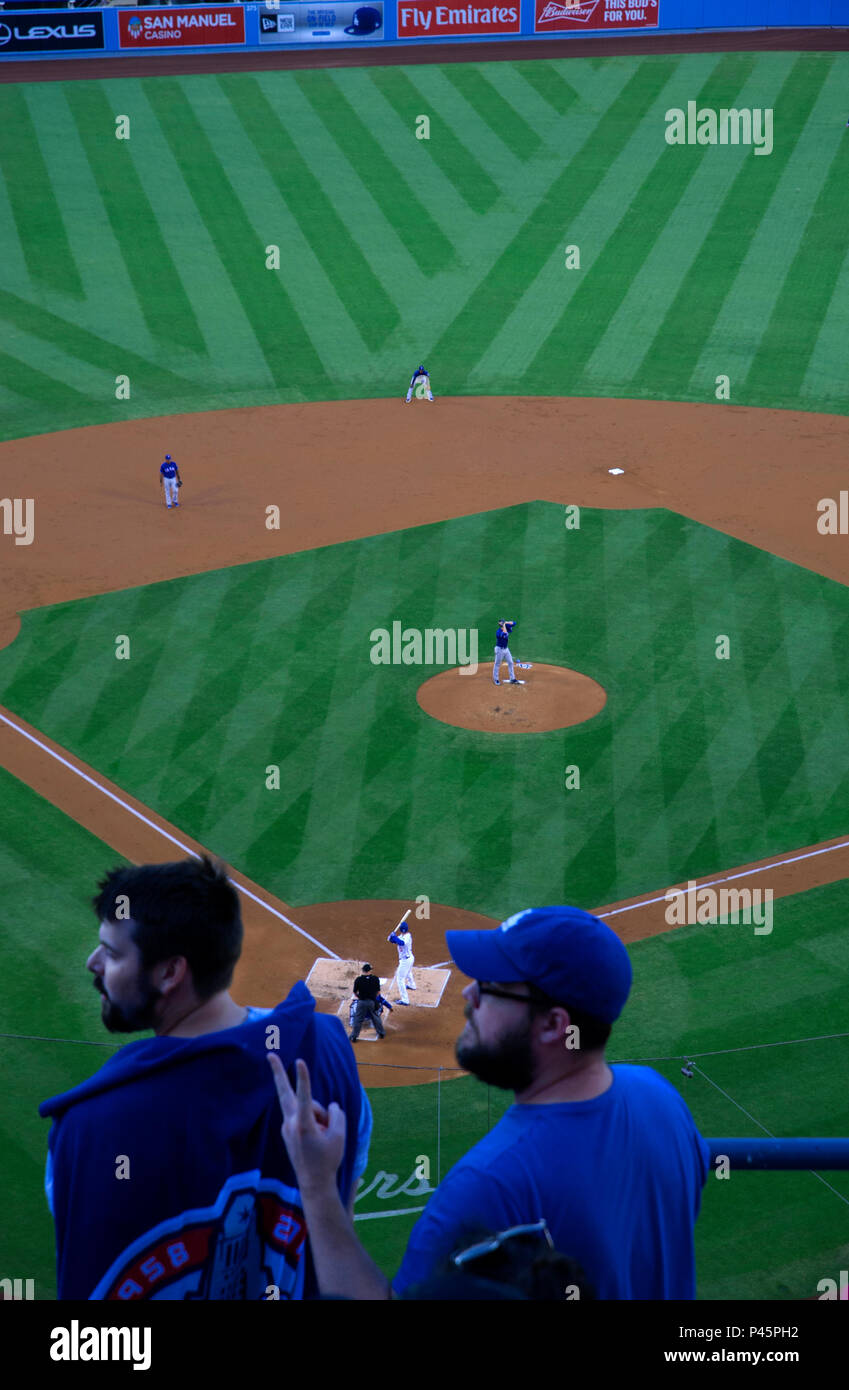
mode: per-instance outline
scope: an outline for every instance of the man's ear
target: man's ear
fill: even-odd
[[[158,963],[151,972],[153,980],[158,989],[167,994],[172,992],[181,986],[190,974],[187,959],[183,956],[177,956]]]
[[[576,1050],[576,1044],[569,1041],[575,1034],[577,1030],[572,1026],[568,1010],[560,1005],[553,1006],[545,1013],[540,1013],[538,1017],[540,1021],[539,1041],[546,1044],[557,1043],[572,1050]]]

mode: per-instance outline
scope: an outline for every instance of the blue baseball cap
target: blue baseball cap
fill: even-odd
[[[570,1004],[610,1024],[618,1018],[628,998],[632,980],[632,966],[625,945],[603,921],[580,909],[564,905],[519,911],[492,930],[446,932],[446,944],[457,967],[470,978],[492,982],[525,981],[566,1006]]]

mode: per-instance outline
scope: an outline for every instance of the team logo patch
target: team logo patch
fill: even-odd
[[[500,931],[506,931],[516,925],[532,911],[532,909],[525,909],[507,919],[500,924]]]
[[[213,1206],[186,1212],[149,1230],[119,1255],[90,1297],[110,1301],[171,1300],[217,1300],[264,1301],[269,1286],[274,1286],[280,1299],[297,1299],[303,1294],[306,1227],[299,1192],[271,1179],[262,1179],[258,1170],[235,1175],[224,1184]]]

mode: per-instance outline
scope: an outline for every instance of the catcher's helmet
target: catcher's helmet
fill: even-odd
[[[355,11],[352,24],[345,27],[345,33],[357,36],[369,36],[382,26],[382,18],[380,12],[372,6],[362,6]]]

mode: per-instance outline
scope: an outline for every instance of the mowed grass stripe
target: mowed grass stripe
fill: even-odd
[[[617,156],[608,163],[603,177],[578,213],[569,216],[563,237],[540,267],[534,280],[470,374],[469,384],[480,382],[485,393],[513,393],[512,382],[525,376],[525,390],[553,390],[561,396],[568,386],[571,355],[554,363],[554,370],[545,382],[527,377],[528,366],[563,314],[615,229],[624,209],[631,209],[658,158],[658,136],[674,85],[685,81],[700,86],[717,61],[715,55],[678,58],[670,80],[633,122],[630,137]],[[581,146],[596,119],[585,104],[560,124],[561,163]],[[564,245],[578,245],[582,257],[579,271],[564,268]],[[606,380],[617,379],[620,375],[619,355]],[[525,196],[525,207],[533,206],[536,198]],[[615,332],[620,351],[623,334]],[[641,310],[648,310],[642,295]]]
[[[0,379],[4,386],[27,400],[36,401],[52,410],[57,411],[89,407],[91,403],[90,396],[5,352],[0,351]]]
[[[389,156],[383,146],[345,95],[335,73],[314,71],[294,74],[296,83],[375,201],[389,225],[393,227],[410,255],[426,275],[434,275],[450,266],[454,260],[453,246],[398,166]],[[415,139],[412,127],[409,138]]]
[[[560,116],[565,116],[579,99],[578,94],[553,63],[542,60],[527,62],[515,62],[512,69]]]
[[[193,387],[187,379],[161,368],[132,352],[8,291],[0,290],[0,318],[31,334],[59,347],[70,355],[110,373],[110,387],[114,389],[114,376],[119,373],[129,373],[133,387],[172,397],[191,394]]]
[[[206,351],[203,336],[155,214],[134,166],[132,141],[115,138],[115,113],[99,83],[66,83],[65,96],[148,329],[154,338],[203,355]]]
[[[441,337],[431,356],[451,363],[454,373],[468,373],[537,275],[540,265],[562,240],[564,225],[580,211],[604,176],[608,163],[617,157],[632,134],[635,109],[641,111],[653,101],[674,70],[674,62],[663,60],[640,64],[584,144],[552,184]],[[599,142],[606,148],[606,160],[600,162],[598,156]]]
[[[450,65],[443,66],[444,77],[504,144],[516,158],[523,162],[538,150],[542,143],[539,133],[515,108],[504,96],[497,86],[499,65],[494,64],[484,72],[480,66]]]
[[[199,118],[178,79],[159,79],[147,89],[149,100],[222,263],[239,298],[274,381],[281,389],[291,384],[292,362],[298,362],[300,379],[306,391],[332,398],[335,393],[306,329],[279,277],[265,268],[265,247],[249,220]]]
[[[398,310],[311,169],[254,76],[220,76],[217,81],[268,173],[319,261],[335,292],[368,348],[376,351],[399,323]],[[315,236],[320,225],[321,235]]]
[[[577,288],[553,330],[544,341],[529,368],[530,375],[553,379],[567,360],[572,381],[578,378],[607,330],[612,316],[631,289],[655,244],[705,157],[703,146],[687,151],[687,158],[658,141],[657,160],[596,259],[582,275]],[[697,96],[700,103],[719,89],[725,102],[730,103],[751,72],[756,60],[750,55],[729,54],[720,59]],[[703,290],[704,270],[698,283]]]
[[[844,139],[838,145],[795,257],[778,296],[774,310],[744,384],[747,393],[754,398],[781,404],[796,402],[826,314],[835,291],[846,249],[846,228],[849,217],[849,142]]]
[[[63,216],[49,177],[35,127],[26,101],[24,85],[6,82],[0,89],[0,170],[4,178],[18,236],[30,275],[35,283],[80,299],[84,297],[82,281],[70,246]]]
[[[636,391],[655,390],[662,381],[664,395],[676,396],[686,393],[705,344],[712,331],[724,301],[740,271],[800,135],[807,123],[828,70],[820,55],[800,54],[774,102],[781,115],[779,130],[785,132],[770,157],[747,156],[727,194],[632,383]],[[717,73],[717,82],[699,96],[699,104],[709,99],[715,107],[734,107],[734,93]],[[685,151],[670,148],[664,162],[665,166],[700,151],[702,157],[721,158],[722,150],[714,147],[694,147]],[[729,77],[744,57],[747,75],[756,65],[753,55],[734,55],[723,60]]]
[[[419,142],[469,209],[480,215],[489,211],[499,199],[499,187],[479,162],[472,151],[463,143],[442,114],[424,111],[431,119],[430,139]],[[417,115],[423,114],[424,95],[402,68],[367,69],[369,79],[375,88],[413,133]]]
[[[834,153],[831,145],[823,152],[823,126],[833,123],[834,102],[841,99],[842,69],[832,64],[805,126],[801,131],[772,198],[748,246],[739,274],[728,292],[706,340],[691,380],[691,394],[714,389],[717,372],[729,375],[732,383],[741,383],[751,364],[753,350],[774,306],[776,293],[792,262],[824,177],[827,157]],[[838,303],[842,322],[846,296],[839,286],[831,307]],[[753,324],[753,332],[740,333],[740,324]],[[777,66],[769,65],[776,81],[780,75]]]

